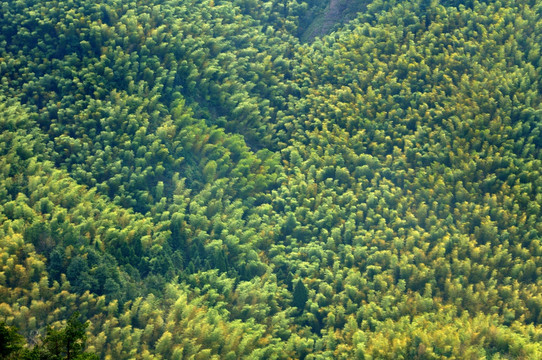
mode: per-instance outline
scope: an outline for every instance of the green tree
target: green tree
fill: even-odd
[[[86,353],[84,351],[86,340],[86,329],[89,325],[88,323],[84,323],[79,320],[79,313],[75,312],[68,320],[65,328],[57,330],[49,326],[45,337],[42,342],[42,346],[40,349],[40,359],[44,358],[57,360],[71,360],[94,359],[98,359],[97,355]]]
[[[15,355],[22,349],[24,342],[23,337],[17,332],[16,328],[7,326],[4,322],[0,322],[0,358],[5,359],[15,359]]]
[[[305,285],[301,279],[299,279],[296,283],[293,290],[293,296],[292,305],[296,307],[302,312],[308,299],[308,290]]]

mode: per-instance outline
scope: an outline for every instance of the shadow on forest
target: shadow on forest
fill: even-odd
[[[298,35],[302,42],[309,42],[313,41],[315,37],[321,37],[330,33],[339,25],[343,25],[356,17],[357,13],[364,10],[370,2],[370,0],[360,0],[356,1],[346,0],[330,0],[325,8],[320,10],[313,8],[307,12],[300,22]]]

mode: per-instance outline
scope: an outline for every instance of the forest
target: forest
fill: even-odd
[[[542,359],[542,0],[0,0],[0,355],[9,359],[308,359]]]

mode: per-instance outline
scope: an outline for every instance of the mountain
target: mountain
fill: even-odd
[[[445,359],[536,359],[542,357],[542,56],[542,3],[538,1],[389,1],[131,0],[22,0],[2,2],[0,27],[0,321],[26,338],[27,344],[39,344],[49,329],[62,329],[75,312],[86,324],[86,353],[105,359]]]

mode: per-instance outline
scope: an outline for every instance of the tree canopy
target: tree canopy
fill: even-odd
[[[542,358],[542,3],[537,0],[462,1],[222,0],[21,0],[1,2],[0,26],[0,357],[43,359],[345,359]]]

